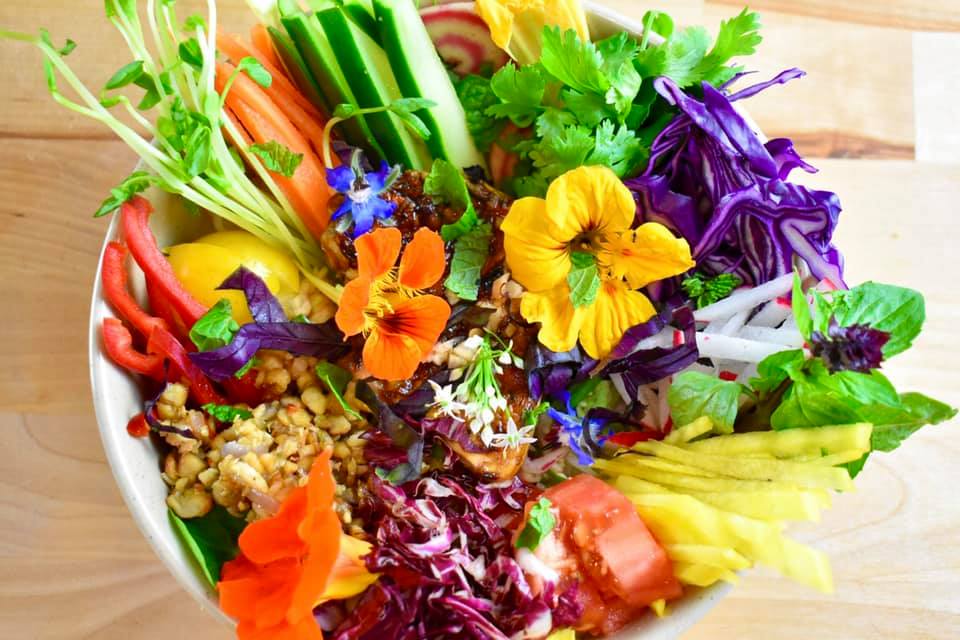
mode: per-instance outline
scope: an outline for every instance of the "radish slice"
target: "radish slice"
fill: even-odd
[[[697,344],[701,357],[717,360],[731,360],[741,362],[753,362],[758,363],[768,356],[790,348],[784,345],[751,340],[717,334],[708,335],[697,334]]]
[[[504,65],[508,58],[507,54],[493,43],[487,25],[475,12],[473,2],[456,2],[423,8],[420,14],[441,58],[454,69],[457,74],[464,75],[479,73],[486,67],[497,69]]]
[[[723,318],[728,318],[743,310],[750,310],[769,300],[782,296],[791,290],[793,281],[793,274],[789,273],[756,287],[740,289],[736,291],[729,297],[697,310],[693,315],[698,322],[711,322]]]
[[[802,347],[804,340],[798,330],[789,327],[778,329],[748,325],[740,331],[739,336],[745,339],[784,345],[791,348],[798,348]]]

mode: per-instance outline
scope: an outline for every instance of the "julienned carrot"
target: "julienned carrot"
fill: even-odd
[[[272,39],[264,24],[257,23],[251,28],[250,35],[252,44],[254,49],[270,62],[274,66],[281,69],[283,66],[274,48]]]
[[[219,32],[217,42],[218,48],[235,64],[245,57],[255,57],[272,76],[273,80],[270,87],[263,89],[270,98],[285,114],[311,143],[315,151],[322,156],[324,140],[323,132],[324,118],[316,109],[298,90],[283,73],[282,68],[276,67],[259,52],[251,50],[233,35]]]
[[[330,195],[323,164],[306,139],[280,108],[272,101],[265,91],[242,72],[236,78],[226,98],[226,104],[255,142],[262,144],[274,141],[299,154],[304,156],[292,179],[271,171],[274,179],[284,192],[291,204],[311,233],[319,238],[329,222],[328,202]],[[217,62],[216,89],[221,92],[236,68],[229,63]]]

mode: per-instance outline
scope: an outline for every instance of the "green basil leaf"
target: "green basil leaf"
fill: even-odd
[[[171,510],[168,511],[172,527],[200,568],[202,573],[210,586],[215,588],[220,578],[221,569],[225,563],[235,558],[239,552],[237,540],[247,524],[245,520],[231,516],[226,509],[218,505],[203,517],[183,520]]]
[[[920,333],[925,317],[925,304],[922,294],[912,289],[872,282],[867,282],[845,292],[835,292],[833,305],[834,317],[841,326],[863,324],[890,334],[890,339],[883,348],[883,354],[887,358],[906,350]]]
[[[541,498],[531,509],[527,522],[519,535],[515,544],[516,548],[526,548],[534,552],[539,545],[552,531],[556,524],[556,519],[550,510],[551,502],[546,498]]]
[[[190,340],[195,344],[199,351],[210,351],[224,346],[230,343],[238,330],[239,326],[232,316],[232,306],[229,300],[221,299],[212,307],[194,324],[189,333]]]
[[[668,392],[668,401],[674,422],[678,426],[686,425],[703,416],[709,417],[713,422],[718,433],[732,433],[739,406],[739,399],[744,387],[737,382],[725,380],[698,372],[687,371],[676,376]]]
[[[348,404],[344,398],[345,393],[348,385],[352,379],[352,375],[347,371],[329,362],[321,362],[316,365],[315,371],[317,376],[327,387],[337,400],[346,413],[357,418],[361,417],[359,413]]]

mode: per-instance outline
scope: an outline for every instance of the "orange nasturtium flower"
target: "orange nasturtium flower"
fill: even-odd
[[[527,289],[521,301],[521,313],[527,321],[540,323],[539,341],[554,352],[571,350],[578,341],[592,358],[603,358],[616,346],[627,329],[648,320],[657,312],[647,297],[637,290],[652,282],[683,273],[695,265],[688,243],[659,223],[645,223],[633,229],[636,206],[630,191],[609,167],[584,166],[561,175],[549,186],[546,198],[523,198],[515,201],[501,226],[507,263],[513,278]],[[572,300],[570,280],[575,258],[594,266],[599,281],[593,294],[585,300]]]
[[[330,463],[331,451],[327,450],[316,458],[310,473],[308,484],[291,492],[275,516],[249,524],[239,538],[240,556],[224,565],[218,587],[222,611],[238,620],[237,634],[240,640],[322,640],[323,635],[312,613],[316,605],[329,599],[350,597],[361,592],[376,579],[375,575],[367,573],[359,556],[369,553],[369,545],[344,535],[338,518],[333,509],[334,484]]]
[[[355,239],[359,276],[344,287],[335,319],[338,326],[348,337],[362,333],[366,338],[362,354],[364,366],[375,377],[385,380],[402,380],[412,376],[419,364],[431,350],[445,327],[450,314],[450,307],[442,297],[418,293],[440,281],[446,267],[444,243],[437,233],[425,228],[418,230],[400,257],[402,237],[399,229],[389,227],[376,229]],[[399,267],[395,266],[400,256]]]

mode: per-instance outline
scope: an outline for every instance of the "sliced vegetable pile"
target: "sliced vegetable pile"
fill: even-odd
[[[787,522],[818,519],[835,491],[848,491],[872,454],[892,451],[921,426],[951,420],[957,410],[918,392],[900,392],[882,372],[883,363],[912,346],[925,320],[924,297],[914,290],[872,282],[849,287],[832,236],[841,209],[838,196],[790,182],[794,169],[813,172],[787,139],[764,140],[738,103],[803,75],[797,68],[743,88],[741,59],[761,44],[759,16],[746,9],[721,24],[715,39],[701,27],[678,27],[664,12],[646,12],[641,33],[594,33],[576,0],[476,0],[418,8],[414,0],[257,0],[250,42],[217,29],[217,4],[181,23],[173,2],[106,1],[106,13],[133,53],[98,93],[87,90],[65,62],[75,43],[58,48],[45,32],[0,34],[38,46],[54,100],[107,126],[138,153],[142,165],[114,189],[95,215],[119,212],[123,238],[106,244],[101,271],[104,294],[117,316],[102,320],[103,351],[116,365],[142,378],[145,408],[127,425],[131,436],[151,436],[162,452],[171,525],[243,639],[572,639],[612,635],[643,615],[662,615],[691,588],[738,581],[741,572],[759,563],[824,593],[834,589],[829,562],[822,553],[788,537]],[[189,243],[160,248],[149,227],[151,187],[177,195],[207,231]],[[127,279],[133,263],[144,274],[147,304],[135,297]]]

